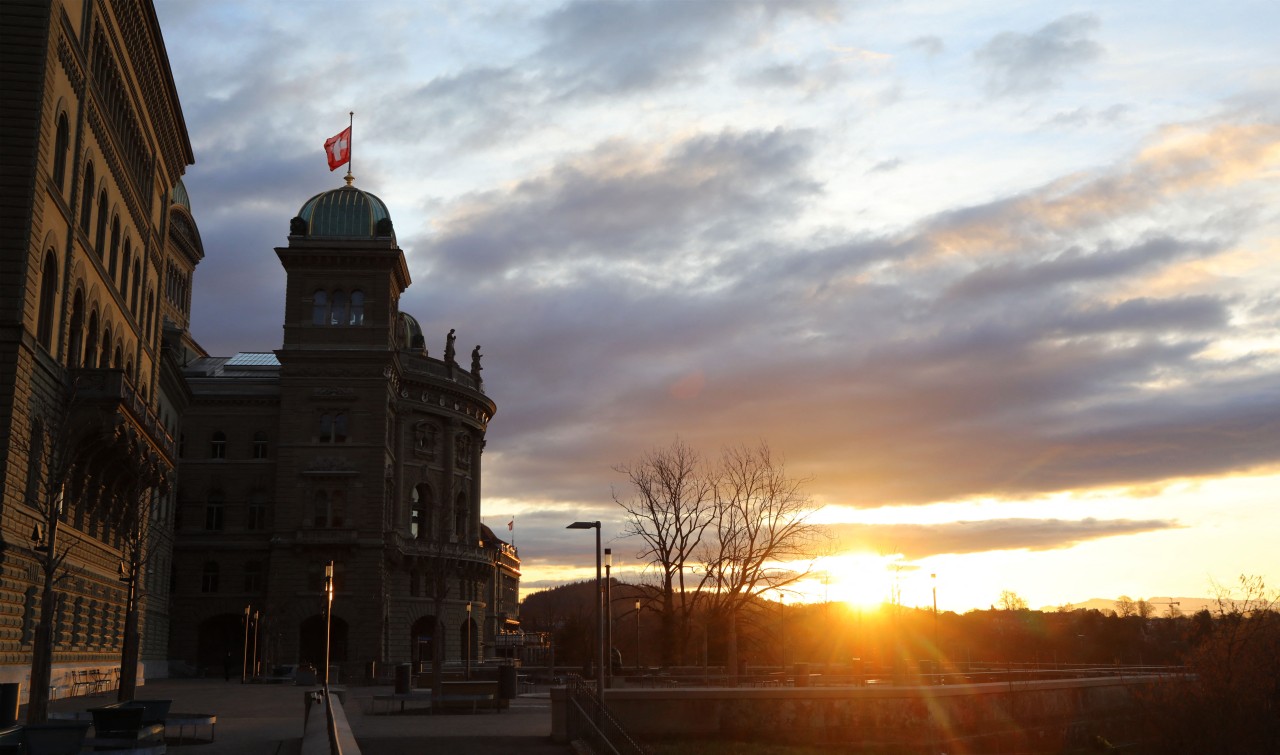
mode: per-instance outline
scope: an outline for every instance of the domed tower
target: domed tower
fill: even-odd
[[[330,349],[395,348],[399,296],[411,281],[403,253],[397,244],[391,219],[383,201],[373,194],[348,185],[318,194],[307,200],[290,223],[289,246],[275,249],[288,275],[283,349]]]
[[[517,614],[513,597],[519,574],[514,550],[481,525],[481,464],[487,426],[497,407],[482,389],[479,346],[468,366],[459,365],[454,349],[455,332],[441,327],[436,355],[429,355],[422,325],[398,306],[411,277],[384,201],[349,184],[308,198],[289,225],[288,245],[275,250],[287,274],[283,343],[269,364],[229,361],[217,376],[193,381],[205,433],[221,432],[213,425],[239,413],[256,421],[273,410],[275,431],[264,434],[263,456],[241,461],[219,457],[202,468],[209,480],[192,481],[191,490],[210,489],[220,500],[251,499],[269,478],[273,508],[265,527],[238,534],[224,560],[268,564],[262,595],[250,601],[271,616],[282,637],[280,662],[315,662],[324,649],[324,623],[318,610],[325,565],[335,564],[332,661],[352,671],[369,663],[477,659]]]

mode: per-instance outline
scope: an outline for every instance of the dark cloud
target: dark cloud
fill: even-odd
[[[579,0],[561,6],[541,20],[546,42],[538,54],[539,63],[556,81],[555,89],[565,97],[622,95],[674,85],[700,74],[703,66],[714,58],[715,51],[753,43],[781,16],[800,16],[820,20],[836,18],[841,12],[840,4],[823,0],[788,2],[781,0],[740,0],[736,2],[687,2],[672,0],[638,3]]]
[[[486,344],[487,387],[500,404],[489,441],[500,473],[486,488],[498,496],[528,495],[603,507],[616,464],[679,435],[708,452],[744,438],[766,438],[793,462],[823,500],[861,505],[921,502],[985,495],[1027,497],[1065,489],[1144,484],[1181,476],[1241,471],[1275,463],[1280,441],[1280,402],[1250,361],[1225,364],[1206,358],[1206,349],[1235,329],[1232,312],[1246,303],[1222,294],[1099,296],[1114,287],[1136,287],[1186,264],[1229,252],[1235,242],[1195,229],[1195,217],[1215,231],[1220,219],[1212,202],[1174,226],[1152,224],[1147,207],[1162,202],[1160,182],[1129,166],[925,219],[910,230],[890,236],[853,237],[836,244],[777,240],[793,196],[779,191],[774,207],[734,185],[745,180],[805,188],[806,161],[788,134],[727,135],[673,147],[633,174],[601,158],[599,147],[507,193],[464,198],[438,237],[421,240],[431,267],[407,301],[450,313]],[[1104,217],[1142,230],[1082,246],[1063,246],[1064,208],[1089,222],[1120,183],[1152,187],[1140,202],[1112,201]],[[1017,238],[1023,252],[996,257],[936,256],[941,236]],[[734,233],[709,234],[706,212],[737,219]],[[715,175],[721,169],[734,180],[693,182],[679,174]],[[493,250],[478,266],[473,250]],[[1183,186],[1182,172],[1163,175]],[[689,264],[687,276],[669,271]]]
[[[663,149],[618,140],[599,145],[588,154],[563,162],[549,173],[526,180],[510,190],[463,198],[457,210],[440,218],[440,232],[427,240],[426,255],[441,274],[483,279],[519,272],[525,281],[554,264],[578,269],[606,261],[613,265],[637,261],[655,270],[710,254],[723,245],[736,242],[796,210],[799,203],[820,190],[802,171],[811,154],[808,134],[776,131],[699,136]]]
[[[1161,520],[1102,520],[1088,518],[1081,520],[1040,519],[1006,519],[950,522],[935,524],[847,524],[831,525],[826,528],[835,539],[834,552],[863,551],[882,554],[902,554],[908,561],[944,554],[961,554],[1005,550],[1026,550],[1039,551],[1063,549],[1092,540],[1164,530],[1180,526],[1176,522]]]
[[[1121,276],[1141,274],[1145,270],[1157,269],[1177,260],[1211,256],[1230,246],[1225,240],[1212,242],[1156,236],[1127,247],[1115,249],[1108,245],[1086,252],[1078,248],[1068,249],[1047,259],[1027,262],[1005,261],[983,266],[949,286],[943,297],[955,300],[987,298],[995,296],[1024,296],[1050,288],[1103,281]]]
[[[1100,57],[1104,49],[1091,36],[1101,25],[1096,15],[1081,13],[1062,17],[1029,34],[1014,32],[1003,32],[993,37],[975,53],[975,60],[987,71],[986,89],[992,95],[1026,95],[1057,87],[1066,73]]]

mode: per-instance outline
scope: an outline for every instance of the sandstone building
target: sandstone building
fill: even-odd
[[[480,523],[482,450],[494,404],[483,392],[478,370],[426,354],[420,326],[396,305],[410,277],[385,206],[377,197],[349,185],[319,194],[304,205],[277,253],[289,279],[283,296],[284,342],[274,354],[210,358],[188,332],[194,273],[205,252],[181,177],[195,159],[151,0],[7,0],[0,11],[0,258],[0,536],[0,680],[27,683],[46,631],[54,695],[77,691],[78,671],[120,669],[131,606],[137,606],[138,660],[146,675],[163,676],[173,667],[222,671],[230,653],[240,665],[248,610],[257,658],[272,664],[315,663],[323,626],[323,564],[337,564],[333,658],[355,672],[371,661],[480,658],[516,617],[517,553]],[[59,580],[46,601],[47,576]]]
[[[192,398],[182,429],[173,606],[193,631],[174,635],[174,654],[209,668],[240,647],[244,609],[259,613],[261,654],[267,663],[324,663],[324,568],[331,561],[336,565],[331,660],[361,674],[370,662],[478,659],[514,618],[519,565],[514,550],[481,524],[481,476],[486,427],[497,407],[483,392],[479,355],[468,368],[458,363],[450,330],[440,358],[428,356],[420,324],[397,307],[410,276],[384,202],[349,183],[310,198],[289,225],[288,244],[275,250],[286,271],[283,346],[273,353],[194,359],[183,370]]]
[[[53,650],[53,685],[70,688],[74,669],[119,667],[131,580],[138,576],[143,660],[166,659],[169,631],[168,570],[176,437],[187,396],[171,346],[180,344],[188,321],[192,273],[204,253],[180,180],[193,155],[156,17],[150,2],[105,3],[16,0],[0,5],[0,138],[0,332],[0,449],[3,453],[0,569],[0,678],[25,683],[44,627]],[[40,623],[47,572],[60,579],[47,624]]]

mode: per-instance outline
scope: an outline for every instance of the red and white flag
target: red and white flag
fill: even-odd
[[[329,166],[331,171],[349,162],[351,151],[351,126],[326,141],[324,145]]]

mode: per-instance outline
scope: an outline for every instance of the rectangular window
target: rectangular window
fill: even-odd
[[[262,562],[258,561],[250,561],[245,564],[244,573],[244,591],[247,593],[260,593],[263,589],[263,575]]]
[[[265,500],[260,499],[255,497],[250,500],[247,511],[246,520],[246,529],[251,530],[261,530],[266,529],[267,506]]]
[[[219,586],[219,568],[217,562],[205,562],[202,572],[201,583],[201,593],[214,593],[218,592]]]
[[[206,505],[205,518],[205,530],[222,531],[224,524],[224,503],[220,497],[216,498],[211,496]]]

